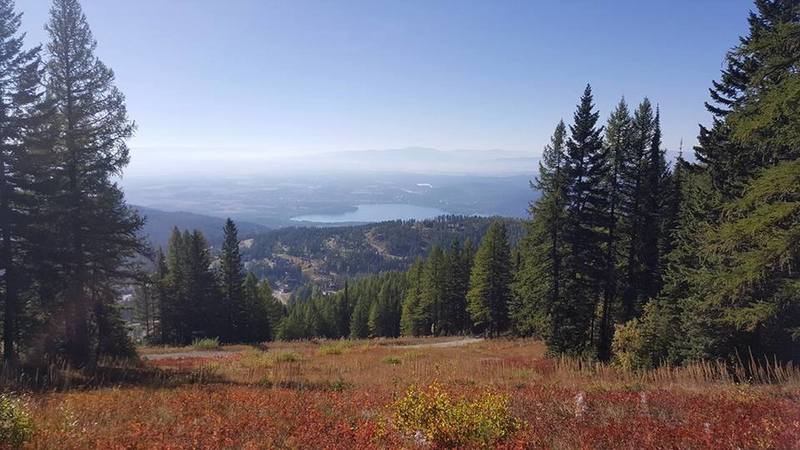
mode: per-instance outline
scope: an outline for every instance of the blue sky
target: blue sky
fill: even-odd
[[[99,45],[96,53],[116,71],[118,85],[127,97],[129,112],[140,128],[132,142],[135,163],[168,151],[234,149],[231,154],[272,154],[394,148],[421,146],[443,149],[501,149],[539,154],[559,118],[569,119],[586,82],[592,83],[603,119],[623,94],[633,104],[646,95],[661,106],[666,148],[675,149],[682,137],[687,147],[696,142],[697,124],[710,120],[703,107],[710,81],[718,76],[724,53],[746,29],[746,13],[752,6],[751,0],[585,1],[306,0],[83,0],[84,9]],[[46,41],[43,29],[49,6],[47,0],[16,0],[31,42]]]

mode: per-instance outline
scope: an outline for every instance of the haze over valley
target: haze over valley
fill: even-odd
[[[254,223],[270,228],[302,225],[313,226],[401,219],[424,219],[447,214],[491,216],[526,217],[529,203],[537,197],[530,185],[538,164],[537,156],[501,151],[441,151],[420,147],[396,150],[344,152],[300,156],[289,160],[251,160],[236,163],[245,167],[231,173],[224,170],[224,164],[212,170],[201,163],[190,165],[185,172],[177,172],[167,175],[143,175],[135,170],[122,178],[127,200],[134,205],[171,212],[187,212]]]

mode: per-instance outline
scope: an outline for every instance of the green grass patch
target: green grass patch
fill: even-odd
[[[215,337],[213,338],[209,338],[195,339],[192,343],[192,348],[199,350],[215,350],[220,348],[219,338]]]

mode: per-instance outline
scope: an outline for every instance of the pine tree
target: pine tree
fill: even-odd
[[[423,287],[424,265],[423,261],[417,260],[412,266],[407,273],[408,281],[408,288],[405,296],[403,300],[401,318],[401,333],[406,336],[417,336],[426,334],[430,327],[427,312],[422,309],[422,293]]]
[[[185,264],[186,274],[184,289],[188,314],[186,318],[188,334],[184,334],[182,343],[187,344],[194,338],[218,337],[225,332],[225,325],[219,323],[219,317],[223,317],[224,311],[220,306],[221,293],[217,283],[216,275],[211,267],[211,262],[208,243],[202,233],[195,229],[192,233],[184,232],[183,238],[186,262]]]
[[[162,341],[166,343],[184,343],[189,342],[191,338],[188,322],[191,313],[187,290],[187,253],[183,235],[178,228],[174,227],[168,244],[166,258],[161,259],[166,263],[157,266],[157,270],[162,274],[160,286],[161,290],[159,297],[160,304]]]
[[[621,183],[622,171],[633,142],[633,124],[627,104],[623,98],[611,115],[605,128],[605,140],[608,169],[608,178],[605,182],[608,194],[608,216],[606,240],[606,275],[603,291],[603,300],[601,309],[598,342],[598,360],[607,361],[611,356],[611,343],[613,332],[613,320],[612,315],[616,305],[618,289],[618,279],[617,268],[619,260],[619,252],[618,245],[620,238],[618,228],[621,218],[621,204],[623,200],[623,195]]]
[[[125,141],[133,134],[134,124],[128,120],[124,97],[114,85],[114,73],[94,56],[96,46],[85,17],[77,0],[54,0],[47,29],[50,36],[46,77],[47,96],[53,104],[54,111],[51,129],[55,143],[52,149],[58,164],[51,173],[56,180],[56,190],[48,206],[57,218],[58,234],[62,243],[63,277],[67,284],[62,293],[65,310],[62,316],[66,327],[66,348],[69,359],[78,365],[92,364],[92,331],[91,312],[102,309],[100,303],[113,301],[114,284],[130,278],[132,257],[146,249],[137,236],[143,222],[136,212],[125,204],[122,193],[114,179],[129,162],[129,151]]]
[[[443,249],[438,245],[434,245],[426,261],[423,274],[423,284],[420,308],[420,312],[428,317],[428,321],[430,329],[429,334],[436,335],[440,335],[444,334],[446,326],[445,311],[445,305],[448,295],[446,258]]]
[[[755,0],[756,10],[751,12],[748,18],[749,30],[747,35],[739,38],[739,44],[725,54],[725,65],[719,81],[713,81],[710,91],[711,101],[706,103],[706,108],[713,116],[712,127],[700,126],[699,144],[695,149],[696,158],[710,173],[715,188],[722,192],[726,201],[740,193],[743,186],[760,168],[800,156],[796,146],[790,145],[753,145],[734,135],[736,126],[727,119],[731,112],[765,118],[762,122],[773,126],[780,123],[789,123],[786,118],[763,116],[754,111],[760,109],[750,93],[769,91],[771,86],[784,80],[784,76],[792,73],[797,55],[796,45],[792,48],[798,37],[796,25],[800,19],[800,7],[795,0]],[[776,134],[756,130],[739,128],[740,132],[760,140]],[[773,112],[794,110],[791,98],[783,97],[784,105],[790,107],[772,109]],[[776,67],[766,67],[766,62],[775,61],[776,57],[780,61]]]
[[[243,283],[242,290],[244,308],[247,313],[244,323],[244,331],[241,337],[245,342],[263,342],[271,339],[273,335],[271,324],[271,311],[273,299],[271,293],[267,297],[256,276],[252,272],[248,272]]]
[[[467,296],[467,308],[475,330],[479,332],[484,332],[495,336],[507,329],[508,323],[508,305],[510,298],[511,275],[510,270],[510,250],[505,225],[498,221],[494,221],[488,230],[476,254],[470,278],[470,286]]]
[[[665,157],[665,153],[661,146],[660,114],[657,108],[655,117],[653,121],[653,132],[652,137],[646,158],[647,163],[643,178],[642,241],[642,276],[638,288],[641,292],[640,297],[645,302],[656,297],[661,290],[662,282],[662,263],[661,259],[662,237],[664,214],[664,200],[667,190],[668,169]]]
[[[622,166],[620,183],[622,195],[621,212],[623,216],[621,226],[626,238],[624,269],[625,286],[623,292],[620,319],[624,322],[633,318],[639,314],[646,299],[642,286],[646,284],[646,272],[645,261],[647,249],[644,244],[646,229],[647,176],[649,169],[648,151],[651,147],[655,138],[655,122],[651,102],[645,98],[636,110],[633,120],[633,142]]]
[[[527,233],[519,247],[520,260],[514,282],[514,297],[510,312],[515,332],[522,335],[535,335],[543,338],[550,333],[550,307],[562,300],[564,244],[563,239],[565,220],[565,180],[563,172],[564,156],[567,136],[566,125],[561,120],[555,130],[550,143],[545,147],[539,167],[539,175],[531,187],[541,193],[541,197],[530,207],[531,221],[527,225]]]
[[[246,327],[246,323],[249,319],[249,312],[244,304],[243,287],[244,280],[243,269],[239,247],[238,229],[232,220],[228,218],[225,223],[223,231],[224,235],[220,259],[220,270],[223,318],[226,322],[224,331],[222,333],[222,339],[229,342],[241,341],[248,332],[243,331]]]
[[[608,222],[608,200],[604,183],[607,178],[608,166],[601,135],[603,127],[596,127],[599,115],[594,109],[591,87],[587,85],[574,116],[565,156],[564,173],[566,180],[566,217],[564,240],[566,248],[564,263],[565,277],[569,280],[563,290],[563,300],[551,306],[551,321],[553,327],[548,344],[554,352],[583,352],[593,340],[595,312],[605,280],[606,254],[603,248],[607,240],[606,233]]]
[[[272,339],[276,337],[278,327],[281,321],[286,315],[286,306],[279,301],[274,296],[268,280],[265,278],[258,283],[258,293],[261,300],[266,306],[266,310],[270,334],[268,338]]]
[[[41,119],[39,46],[28,50],[23,49],[24,34],[19,31],[21,24],[21,14],[16,13],[13,0],[0,0],[0,103],[0,241],[0,270],[2,278],[3,305],[3,359],[6,364],[13,364],[18,360],[17,347],[20,330],[21,308],[21,297],[30,283],[25,274],[30,264],[31,247],[34,243],[29,228],[34,221],[31,192],[34,188],[30,178],[32,160],[29,147],[32,133],[39,125]]]
[[[360,297],[354,307],[351,318],[350,329],[350,337],[353,339],[361,339],[369,337],[369,321],[370,309],[372,305],[371,299],[364,297]]]

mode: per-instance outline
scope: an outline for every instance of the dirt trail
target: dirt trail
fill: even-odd
[[[388,347],[392,348],[403,349],[426,348],[444,348],[459,347],[483,341],[484,338],[467,337],[469,338],[462,338],[443,342],[427,343],[407,345],[394,345]]]
[[[211,358],[232,356],[241,352],[237,351],[209,350],[199,350],[197,351],[190,351],[166,353],[148,354],[141,355],[141,359],[154,361],[158,360],[171,359],[198,358]]]
[[[240,354],[242,350],[233,351],[217,350],[198,350],[194,351],[188,351],[165,353],[144,354],[140,357],[144,360],[155,361],[169,359],[200,358],[210,358],[231,357],[235,355]],[[426,343],[403,345],[392,345],[386,346],[386,348],[401,349],[440,348],[446,348],[459,347],[483,341],[485,338],[466,337],[468,338],[459,338],[451,340],[430,343]]]

